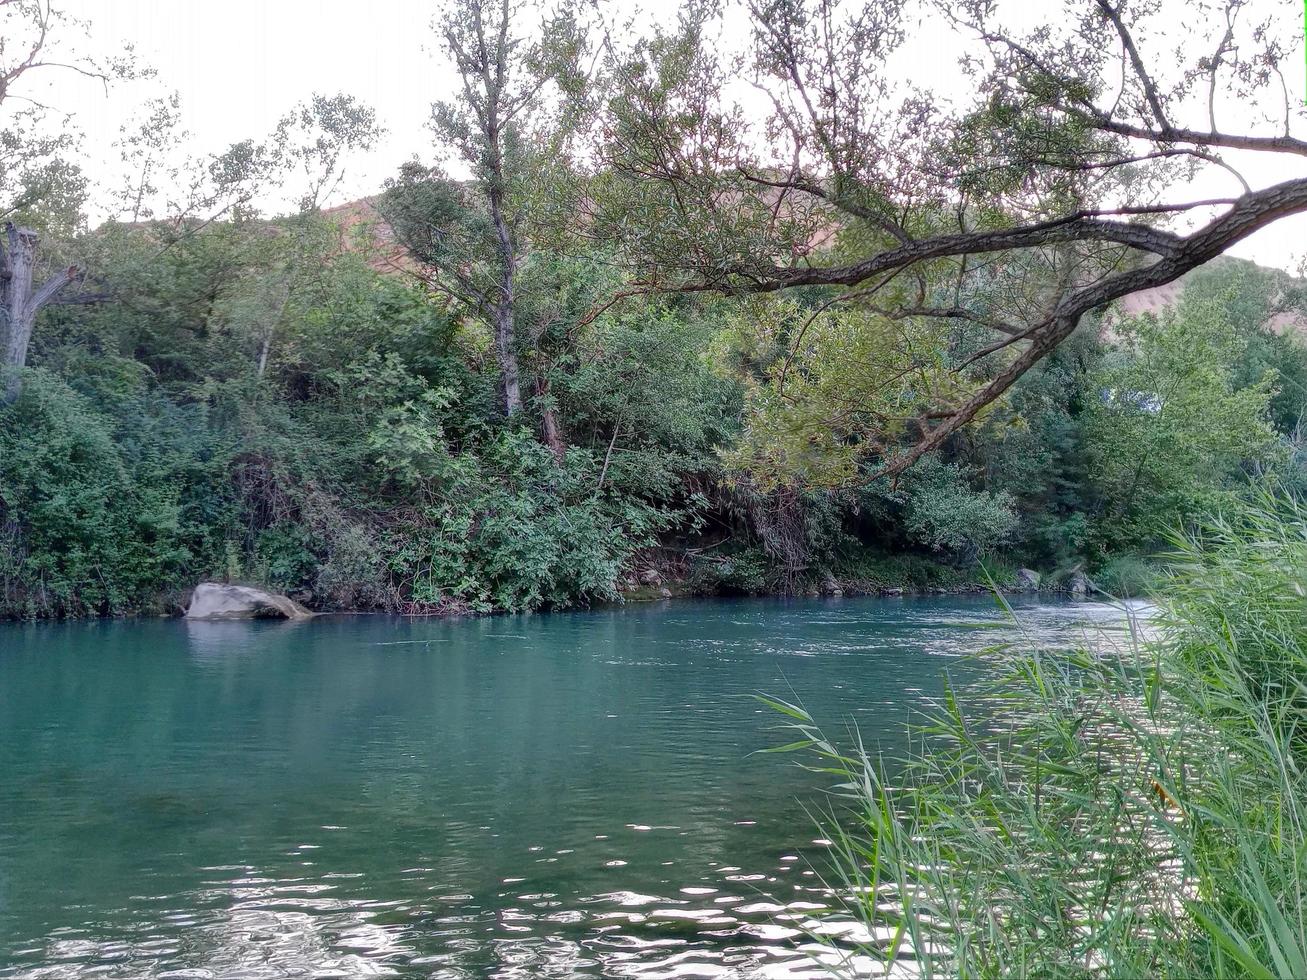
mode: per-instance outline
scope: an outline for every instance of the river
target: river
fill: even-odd
[[[754,753],[787,739],[755,691],[799,700],[837,736],[855,724],[867,741],[894,752],[909,712],[939,697],[948,671],[964,680],[976,668],[967,655],[1016,635],[989,597],[664,602],[573,613],[447,621],[374,616],[322,617],[306,623],[198,623],[158,620],[0,626],[0,977],[264,978],[279,977],[800,977],[821,975],[811,913],[826,902],[824,849],[808,810],[824,806],[822,778],[798,770],[792,757]],[[1072,645],[1120,618],[1108,605],[1017,601],[1024,630],[1049,644]]]

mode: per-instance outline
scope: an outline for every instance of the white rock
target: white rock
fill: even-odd
[[[196,587],[185,615],[189,619],[216,620],[234,620],[262,618],[306,619],[314,614],[290,598],[248,586],[206,582]]]

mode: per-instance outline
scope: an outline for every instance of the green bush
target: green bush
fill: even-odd
[[[653,543],[656,532],[667,526],[670,516],[659,507],[599,490],[600,463],[590,453],[573,449],[562,465],[527,431],[504,432],[485,446],[481,457],[456,457],[426,492],[424,502],[386,532],[391,566],[402,594],[418,608],[466,607],[476,611],[556,608],[617,597],[616,584],[621,569],[636,549]]]
[[[954,589],[981,581],[983,577],[977,572],[964,571],[933,556],[907,553],[886,555],[862,554],[840,563],[836,570],[839,577],[866,591],[899,588],[914,592],[925,592],[934,589]]]
[[[1148,596],[1156,587],[1159,580],[1159,571],[1156,561],[1137,554],[1123,554],[1110,557],[1095,570],[1092,577],[1095,585],[1103,592],[1112,597],[1124,599]]]
[[[1004,491],[992,491],[973,487],[969,470],[961,464],[943,462],[935,456],[928,456],[903,475],[896,487],[875,486],[863,496],[879,497],[897,507],[897,518],[909,543],[939,552],[960,565],[973,565],[982,557],[992,554],[1010,540],[1017,530],[1018,520],[1011,495]]]
[[[157,596],[169,589],[191,556],[181,540],[181,496],[175,483],[158,479],[149,447],[142,448],[135,471],[126,464],[130,448],[114,441],[113,420],[96,410],[89,400],[43,371],[29,371],[20,399],[0,411],[0,535],[5,560],[0,565],[0,613],[13,616],[52,616],[127,612],[151,605]]]

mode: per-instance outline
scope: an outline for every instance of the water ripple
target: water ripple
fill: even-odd
[[[834,726],[854,718],[869,744],[893,752],[909,710],[940,698],[943,671],[965,672],[969,654],[1018,637],[989,600],[848,600],[696,603],[457,623],[377,617],[320,620],[287,630],[259,622],[205,630],[174,622],[68,624],[0,631],[0,975],[8,980],[428,977],[443,978],[812,978],[841,963],[873,975],[859,948],[890,940],[828,917],[836,899],[820,881],[831,848],[807,815],[824,784],[782,757],[754,754],[777,741],[774,716],[750,696],[760,690],[792,695]],[[1043,643],[1072,644],[1119,621],[1110,606],[1024,603],[1022,617]]]

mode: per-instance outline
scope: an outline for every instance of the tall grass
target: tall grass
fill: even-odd
[[[1266,497],[1174,540],[1175,552],[1147,638],[1135,632],[1115,649],[1072,652],[1012,648],[991,653],[995,676],[981,688],[951,693],[941,708],[915,728],[910,757],[887,767],[858,743],[847,752],[826,739],[802,708],[775,701],[799,736],[784,748],[808,753],[804,763],[834,776],[836,802],[825,835],[835,841],[835,887],[872,938],[864,953],[923,976],[1307,977],[1307,777],[1307,511],[1296,501]]]

